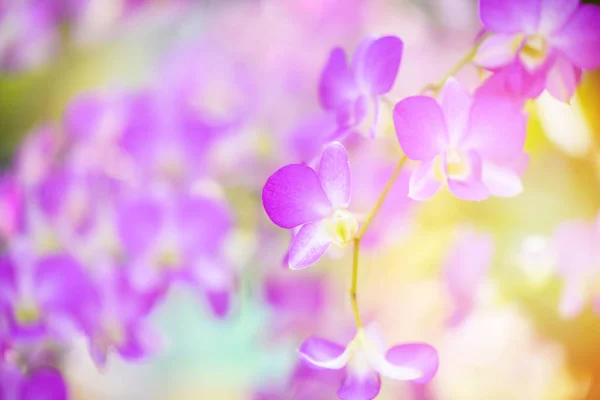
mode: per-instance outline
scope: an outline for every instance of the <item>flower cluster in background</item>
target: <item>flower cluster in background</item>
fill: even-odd
[[[74,44],[91,52],[118,45],[121,36],[133,29],[125,50],[139,43],[153,50],[134,74],[147,75],[143,83],[86,88],[66,100],[59,117],[41,120],[19,143],[0,177],[0,399],[17,400],[211,398],[282,400],[405,398],[412,400],[526,400],[596,399],[600,392],[600,366],[583,356],[590,341],[576,341],[581,332],[597,329],[595,312],[600,308],[600,255],[595,245],[600,236],[595,204],[580,199],[574,183],[582,170],[598,171],[596,136],[590,133],[595,120],[580,103],[593,100],[595,70],[600,66],[600,6],[568,0],[411,1],[309,0],[207,3],[186,1],[29,1],[0,1],[0,69],[10,76],[45,73]],[[181,338],[169,334],[163,317],[183,314],[179,296],[191,296],[205,326],[224,326],[218,337],[204,343],[195,374],[207,377],[184,380],[181,367],[164,367],[161,357],[174,352]],[[228,349],[227,342],[238,330],[267,361],[263,371],[244,361],[243,349]],[[579,133],[589,142],[573,167],[557,162],[564,144],[578,140]],[[154,366],[153,378],[111,378],[111,370]],[[560,212],[561,197],[581,208],[583,213]],[[239,365],[246,365],[248,379],[234,379]],[[545,225],[537,222],[536,213],[552,215]],[[288,355],[284,363],[275,363],[279,351]],[[92,372],[85,372],[84,362],[93,363]],[[166,31],[173,34],[147,44]]]

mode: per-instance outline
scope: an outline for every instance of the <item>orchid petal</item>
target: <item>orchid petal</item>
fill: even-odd
[[[422,162],[417,166],[412,175],[409,182],[409,191],[408,196],[415,200],[427,200],[433,196],[438,191],[442,184],[439,180],[436,179],[434,167],[435,167],[435,161],[433,160]]]
[[[445,117],[446,124],[450,142],[454,144],[459,143],[466,132],[469,115],[469,111],[471,106],[472,100],[470,95],[455,78],[449,78],[443,88],[441,95],[440,105]]]
[[[582,279],[569,279],[564,285],[559,304],[559,314],[564,318],[570,319],[576,317],[583,309],[587,300],[588,300],[585,294],[586,287],[586,282]]]
[[[546,86],[548,90],[553,97],[560,101],[567,103],[571,100],[575,93],[577,87],[581,81],[582,71],[581,69],[576,67],[563,57],[558,57],[557,59],[548,73]]]
[[[386,358],[389,364],[386,369],[380,372],[385,376],[395,379],[412,380],[418,383],[425,383],[431,380],[437,372],[439,364],[439,357],[437,351],[432,346],[422,343],[409,343],[392,347],[386,354]],[[419,378],[411,378],[416,370]],[[411,374],[406,373],[411,370]],[[407,375],[400,374],[402,372]]]
[[[50,368],[43,368],[34,371],[23,383],[19,390],[18,400],[30,400],[34,399],[55,400],[68,400],[68,390],[64,379],[58,370]]]
[[[292,164],[282,168],[269,177],[263,188],[262,195],[263,205],[268,216],[275,224],[283,228],[290,229],[306,223],[315,221],[330,215],[333,210],[330,202],[322,187],[316,172],[309,167],[302,165]]]
[[[493,32],[506,33],[521,33],[530,34],[535,33],[539,23],[540,15],[540,0],[480,0],[480,17],[483,24],[486,29]]]
[[[343,145],[339,143],[334,143],[327,147],[323,153],[318,169],[318,176],[321,182],[322,188],[331,202],[333,208],[345,208],[349,205],[351,192],[351,176],[350,165],[347,152]]]
[[[397,137],[404,152],[410,159],[425,161],[431,159],[444,150],[448,142],[448,135],[444,116],[440,107],[432,97],[422,96],[412,96],[404,99],[397,103],[394,109],[393,115],[396,132]]]
[[[490,69],[501,67],[515,61],[520,44],[518,35],[510,34],[494,34],[484,40],[478,48],[473,60],[474,63],[479,66]]]
[[[300,357],[312,365],[320,368],[331,369],[340,369],[345,367],[349,359],[349,351],[343,346],[322,338],[312,337],[306,340],[299,349]]]
[[[318,222],[310,223],[303,225],[293,239],[289,249],[288,264],[290,269],[303,269],[317,262],[322,257],[329,247],[332,242],[332,238],[326,233],[324,223]]]
[[[579,7],[571,16],[566,24],[552,37],[552,44],[562,51],[569,60],[579,68],[588,69],[594,69],[600,67],[600,31],[597,26],[600,26],[600,7],[592,4],[584,4]]]
[[[507,98],[487,96],[476,96],[470,113],[467,137],[462,145],[463,149],[475,149],[484,159],[496,162],[501,165],[518,157],[522,152],[526,136],[526,128],[527,120],[520,108],[520,104]]]
[[[134,257],[147,250],[154,242],[160,230],[164,223],[164,218],[163,211],[159,203],[150,199],[140,199],[135,201],[124,203],[118,210],[118,229],[121,241],[129,256]]]
[[[466,162],[468,165],[468,175],[463,178],[459,179],[448,177],[448,186],[450,190],[455,196],[464,200],[476,201],[480,201],[489,197],[489,192],[482,181],[482,166],[481,159],[477,153],[471,151],[466,154]],[[447,158],[444,156],[446,172],[447,176],[448,174],[447,166],[448,168]]]
[[[338,397],[342,400],[371,400],[378,396],[381,386],[381,379],[379,374],[375,370],[359,371],[353,371],[349,369],[345,378],[337,393]]]
[[[491,195],[501,197],[515,197],[523,191],[523,186],[519,175],[510,168],[501,167],[489,162],[484,161],[482,167],[482,179],[484,184],[489,191]]]
[[[541,5],[539,25],[538,29],[541,34],[550,34],[561,28],[569,20],[580,4],[580,0],[541,0]]]
[[[352,100],[358,95],[358,92],[348,66],[345,51],[338,47],[332,50],[325,67],[321,75],[319,86],[319,96],[322,107],[327,110],[335,109]]]
[[[357,52],[354,57],[353,64],[354,72],[357,79],[370,95],[380,95],[390,91],[396,78],[400,65],[403,49],[403,42],[398,38],[394,36],[386,36],[375,40],[370,43],[364,52]]]

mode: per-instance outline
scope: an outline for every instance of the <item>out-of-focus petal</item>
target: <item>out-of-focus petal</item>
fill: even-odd
[[[381,379],[376,370],[360,371],[353,371],[349,369],[345,379],[337,393],[338,397],[342,400],[371,400],[378,396],[381,386]]]
[[[569,60],[579,68],[588,69],[594,69],[600,67],[600,28],[600,7],[592,4],[586,4],[579,7],[572,15],[564,26],[552,37],[552,44],[562,51]]]
[[[573,318],[580,314],[584,307],[587,300],[585,289],[586,282],[581,279],[572,279],[566,281],[560,298],[559,307],[559,314],[565,318]]]
[[[522,152],[526,136],[526,118],[520,109],[518,104],[508,98],[485,96],[476,96],[470,114],[468,132],[463,144],[463,149],[475,149],[483,158],[496,162],[501,165],[518,157]]]
[[[547,90],[551,93],[553,97],[562,102],[569,103],[575,93],[577,87],[581,81],[582,71],[581,69],[574,66],[567,60],[563,57],[558,57],[548,74],[547,81]]]
[[[349,354],[345,347],[325,339],[314,337],[310,337],[300,346],[299,353],[302,359],[314,366],[327,369],[340,369],[345,367],[349,358]]]
[[[540,0],[480,0],[480,17],[483,24],[486,29],[493,32],[508,33],[521,33],[530,34],[535,33],[539,23],[540,11]]]
[[[455,196],[464,200],[475,201],[480,201],[486,199],[490,193],[483,183],[482,178],[482,163],[481,159],[477,153],[471,151],[466,154],[466,162],[468,165],[468,175],[460,179],[454,179],[448,176],[448,186],[450,190]],[[445,157],[445,162],[446,174],[448,174],[448,169],[447,157]]]
[[[155,241],[164,222],[164,217],[162,209],[158,202],[146,198],[124,203],[118,208],[118,229],[121,241],[129,256],[135,256],[147,250],[151,244]]]
[[[324,150],[318,169],[318,176],[321,182],[322,187],[334,208],[345,208],[349,205],[351,192],[351,176],[350,165],[347,151],[341,143],[333,143]]]
[[[371,95],[378,95],[386,93],[390,91],[396,78],[400,65],[403,49],[403,42],[398,38],[394,36],[387,36],[375,40],[371,42],[362,54],[355,54],[356,61],[353,58],[353,65],[356,69],[354,72],[357,80],[364,89]]]
[[[600,251],[598,247],[598,234],[597,228],[594,224],[579,220],[562,222],[553,232],[553,246],[557,259],[557,270],[566,280],[577,279],[587,280],[600,272],[597,266],[600,261]]]
[[[303,225],[294,237],[290,246],[288,264],[290,269],[303,269],[317,262],[322,257],[329,247],[332,242],[331,236],[327,234],[324,223],[318,222],[310,223]]]
[[[395,368],[387,371],[380,371],[383,375],[395,379],[412,380],[418,383],[425,383],[431,380],[435,375],[438,369],[439,363],[439,357],[437,351],[430,345],[422,343],[408,343],[392,347],[386,354],[387,361]],[[416,379],[399,377],[394,373],[401,370],[412,371],[418,371],[418,378]]]
[[[494,34],[485,39],[478,48],[475,56],[473,60],[474,63],[482,67],[491,69],[501,67],[515,61],[520,44],[518,40],[518,36],[513,34]]]
[[[444,116],[440,107],[433,98],[425,96],[412,96],[404,99],[397,103],[394,109],[393,115],[396,134],[403,150],[410,159],[427,161],[433,158],[443,150],[448,142],[448,136]]]
[[[162,348],[162,340],[158,334],[148,326],[143,323],[139,323],[129,327],[126,337],[126,340],[118,346],[118,351],[121,356],[129,360],[138,360],[157,353]]]
[[[263,206],[270,219],[277,225],[283,228],[290,229],[306,223],[318,220],[332,213],[332,206],[323,189],[316,172],[308,166],[293,164],[282,168],[269,177],[262,191]]]
[[[435,161],[433,160],[422,162],[417,166],[412,175],[409,182],[409,191],[408,196],[415,200],[427,200],[433,196],[438,191],[442,184],[439,180],[436,179],[434,167]]]
[[[18,400],[68,400],[68,390],[65,382],[62,376],[57,370],[50,368],[43,368],[35,371],[26,379],[24,381],[20,388],[19,393]]]
[[[489,191],[491,195],[501,197],[515,197],[523,191],[523,186],[520,178],[518,174],[510,168],[500,167],[490,162],[483,162],[482,168],[482,178],[483,182]]]
[[[321,104],[324,109],[334,109],[355,98],[359,94],[347,63],[345,51],[339,47],[332,49],[325,67],[321,75],[319,86],[319,95]]]
[[[441,94],[440,105],[445,117],[446,124],[450,143],[454,144],[458,144],[466,132],[469,115],[469,111],[471,106],[472,100],[470,95],[455,78],[450,78],[445,84]]]
[[[216,318],[224,318],[228,313],[230,309],[231,303],[231,297],[232,295],[230,290],[223,289],[219,290],[213,289],[215,290],[208,290],[206,294],[210,308]]]
[[[539,32],[545,35],[550,34],[559,29],[567,22],[580,4],[580,0],[541,0],[540,19],[538,28]]]

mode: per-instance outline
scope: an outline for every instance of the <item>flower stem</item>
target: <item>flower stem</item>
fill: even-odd
[[[431,90],[435,96],[443,87],[448,79],[452,77],[458,73],[461,69],[470,63],[476,54],[483,41],[488,38],[489,34],[485,34],[480,38],[465,56],[464,56],[444,75],[441,80],[436,83],[427,85],[421,90],[420,94],[424,94],[430,90]]]
[[[354,239],[353,259],[352,268],[352,277],[350,293],[351,302],[356,322],[357,328],[361,329],[363,326],[357,302],[357,292],[358,270],[360,246],[360,242],[382,205],[400,172],[407,160],[407,157],[403,155],[397,165],[394,171],[386,184],[375,205],[372,210],[368,215],[364,223]]]

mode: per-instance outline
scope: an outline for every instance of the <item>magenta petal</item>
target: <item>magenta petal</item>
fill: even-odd
[[[396,78],[400,65],[403,49],[403,42],[398,38],[394,36],[386,36],[372,41],[364,53],[356,55],[362,58],[356,62],[357,71],[355,71],[357,79],[361,82],[361,87],[365,87],[370,95],[378,95],[386,93],[390,91]]]
[[[119,346],[117,350],[122,357],[129,360],[138,360],[157,353],[162,347],[162,342],[161,338],[154,330],[142,323],[138,323],[128,328],[126,341]]]
[[[319,95],[321,104],[324,109],[335,109],[354,99],[358,94],[358,92],[348,66],[344,50],[338,47],[333,49],[330,54],[326,65],[321,75],[319,86]]]
[[[470,107],[471,107],[472,100],[470,95],[455,78],[450,78],[445,84],[441,94],[440,106],[444,113],[450,143],[459,143],[466,133]]]
[[[414,381],[418,383],[425,383],[431,380],[437,372],[439,364],[439,357],[437,351],[430,345],[422,343],[409,343],[392,347],[386,354],[387,361],[399,367],[416,369],[421,372],[422,377]]]
[[[467,158],[470,170],[469,176],[464,179],[456,179],[448,178],[448,186],[450,190],[455,196],[464,200],[475,201],[480,201],[489,197],[489,192],[483,183],[482,178],[482,166],[481,159],[477,153],[472,151],[467,153]],[[446,161],[444,163],[446,166]]]
[[[26,378],[20,388],[19,393],[18,400],[68,400],[68,390],[65,382],[62,376],[57,370],[50,368],[43,368],[34,371]]]
[[[151,244],[155,241],[164,222],[163,210],[158,203],[150,199],[140,199],[140,200],[124,203],[118,210],[118,222],[117,222],[120,238],[125,249],[130,257],[134,257],[147,250]]]
[[[230,309],[231,301],[231,292],[228,290],[216,290],[208,290],[206,294],[211,310],[216,318],[224,318],[228,313]]]
[[[269,177],[262,191],[263,206],[270,219],[277,225],[283,228],[290,229],[309,222],[315,221],[331,214],[333,210],[331,203],[324,192],[316,172],[309,167],[303,165],[293,164],[282,168]]]
[[[303,360],[316,367],[328,369],[342,369],[346,364],[348,358],[344,346],[335,343],[328,340],[316,337],[310,337],[302,344],[299,350],[299,354]]]
[[[409,184],[409,191],[408,196],[413,199],[422,201],[430,198],[438,191],[442,184],[442,183],[435,178],[434,164],[434,160],[430,160],[422,162],[417,166],[410,179]]]
[[[539,23],[540,11],[540,4],[541,0],[480,0],[480,17],[485,29],[493,32],[506,33],[514,33],[521,32],[527,34],[535,33]]]
[[[594,69],[600,67],[600,28],[600,7],[595,5],[587,4],[581,6],[574,12],[569,20],[559,32],[555,34],[552,43],[565,54],[568,59],[579,68],[588,69]]]
[[[547,90],[551,93],[553,97],[560,101],[568,103],[572,98],[581,80],[582,70],[574,66],[567,60],[563,57],[558,57],[549,72],[547,78]]]
[[[354,373],[349,369],[346,377],[337,393],[338,397],[342,400],[371,400],[378,396],[381,386],[381,379],[379,374],[374,370],[367,371],[359,373]]]
[[[501,165],[506,162],[512,161],[522,153],[526,135],[526,118],[520,108],[520,103],[513,101],[508,98],[488,96],[476,96],[470,114],[468,132],[463,144],[465,149],[475,149],[483,158],[496,162]]]
[[[578,7],[581,2],[578,0],[541,0],[541,10],[539,24],[538,28],[540,32],[546,34],[554,32],[561,27],[567,22]]]
[[[416,160],[428,160],[433,158],[443,150],[447,144],[448,140],[448,136],[444,116],[440,107],[432,97],[422,96],[412,96],[404,99],[397,103],[394,109],[393,116],[396,133],[401,146],[406,155],[411,159]]]
[[[351,178],[350,165],[347,152],[343,145],[339,143],[334,143],[326,148],[322,156],[318,169],[318,176],[321,182],[322,188],[331,202],[334,208],[345,208],[349,206],[351,191]]]
[[[320,221],[309,223],[302,226],[298,232],[294,237],[290,246],[288,258],[288,264],[290,269],[303,269],[317,262],[325,253],[331,244],[332,240],[325,230],[324,224]]]
[[[521,43],[515,43],[516,36],[512,34],[494,34],[483,41],[481,45],[477,48],[477,52],[473,61],[476,65],[490,69],[501,67],[515,61],[517,54],[518,47]]]

